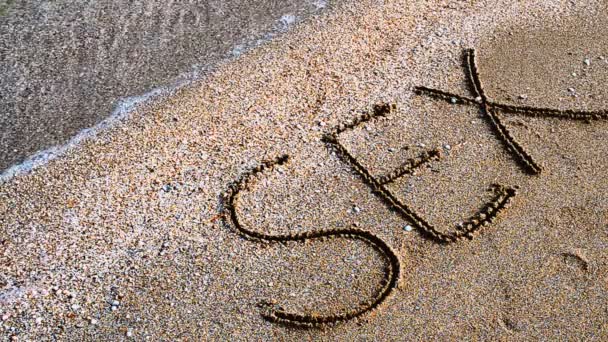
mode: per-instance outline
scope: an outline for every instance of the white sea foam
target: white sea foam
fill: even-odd
[[[233,57],[238,57],[244,53],[267,42],[271,40],[279,34],[286,31],[297,21],[298,17],[291,14],[285,14],[278,20],[273,31],[268,32],[258,39],[235,45],[229,54]]]
[[[321,9],[325,8],[328,4],[329,3],[325,0],[317,0],[313,2],[313,4],[317,9]]]
[[[286,28],[293,24],[296,20],[296,16],[292,14],[284,14],[279,20],[280,23]]]

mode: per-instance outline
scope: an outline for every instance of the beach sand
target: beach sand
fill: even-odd
[[[535,176],[526,171],[520,157],[509,150],[473,99],[469,106],[413,93],[421,85],[473,98],[462,61],[464,49],[475,48],[482,85],[491,104],[582,110],[608,109],[604,85],[608,79],[608,54],[604,3],[481,1],[400,1],[345,4],[248,53],[166,99],[140,108],[129,121],[120,123],[45,166],[5,182],[0,189],[1,333],[19,340],[36,339],[267,340],[538,340],[604,340],[608,338],[608,196],[604,171],[606,167],[608,121],[533,117],[503,112],[497,114],[515,139],[543,170]],[[265,160],[288,154],[290,162],[258,174],[240,194],[235,210],[243,226],[269,235],[354,227],[377,235],[399,258],[399,283],[377,309],[347,322],[311,329],[289,327],[262,319],[259,302],[271,301],[291,312],[321,315],[353,310],[375,293],[385,275],[386,259],[364,241],[342,238],[280,243],[262,243],[242,238],[231,220],[222,220],[230,185]],[[444,234],[456,233],[455,226],[475,213],[494,196],[487,190],[494,182],[518,190],[505,210],[471,239],[441,244],[383,202],[336,150],[321,140],[333,128],[369,111],[379,102],[397,105],[390,114],[341,133],[338,141],[376,178],[430,149],[439,149],[441,156],[387,186],[393,194]]]

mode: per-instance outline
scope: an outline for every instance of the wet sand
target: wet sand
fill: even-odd
[[[605,179],[608,120],[571,120],[497,112],[513,138],[543,170],[532,176],[499,136],[480,106],[484,103],[580,110],[608,109],[604,96],[607,78],[605,9],[603,4],[542,1],[523,5],[505,1],[453,2],[363,1],[324,15],[214,71],[207,79],[180,90],[169,98],[143,107],[128,120],[32,173],[15,177],[0,187],[0,214],[2,330],[7,337],[85,339],[162,339],[397,340],[438,339],[515,340],[546,339],[603,340],[607,338],[608,272],[608,183]],[[240,194],[234,211],[246,228],[273,235],[330,229],[362,229],[380,238],[398,256],[400,274],[398,284],[376,310],[340,324],[312,329],[287,327],[262,319],[259,304],[270,300],[287,311],[317,315],[355,310],[380,287],[387,266],[382,254],[363,241],[341,238],[271,244],[242,238],[231,219],[222,220],[229,185],[263,161],[288,153],[290,162],[258,174]],[[441,150],[441,157],[387,185],[391,193],[443,234],[456,234],[456,225],[476,213],[493,195],[487,190],[495,183],[518,189],[509,206],[472,238],[445,244],[430,237],[417,225],[386,205],[349,163],[321,138],[335,127],[369,111],[378,103],[394,103],[397,110],[340,134],[339,141],[372,176],[383,175],[430,148]],[[475,48],[485,99],[475,100],[461,58],[466,48]],[[416,86],[425,86],[472,98],[466,105],[415,94]],[[594,34],[555,34],[565,27],[579,28],[585,20]]]

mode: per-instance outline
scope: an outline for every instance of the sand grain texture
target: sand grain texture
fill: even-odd
[[[449,2],[363,1],[319,18],[215,71],[210,77],[136,113],[134,117],[43,168],[4,183],[0,190],[0,243],[2,332],[6,337],[110,339],[226,339],[423,340],[440,339],[575,339],[600,340],[608,338],[607,306],[608,184],[605,179],[608,121],[573,121],[500,114],[513,135],[544,168],[540,176],[527,175],[498,139],[478,109],[415,95],[412,88],[421,85],[470,96],[461,60],[464,48],[476,48],[486,92],[497,101],[515,100],[527,88],[527,105],[582,109],[608,108],[602,96],[608,63],[600,59],[607,35],[582,36],[561,53],[564,42],[541,34],[565,19],[586,20],[604,12],[601,4],[574,5],[568,1],[521,2],[503,1]],[[253,187],[243,194],[239,213],[246,224],[269,233],[306,231],[326,227],[358,227],[376,234],[395,250],[401,262],[401,282],[381,308],[356,320],[321,330],[291,329],[262,320],[257,303],[271,298],[287,309],[323,312],[348,309],[375,289],[382,276],[382,258],[364,244],[341,239],[266,245],[243,239],[220,221],[221,195],[234,180],[263,161],[286,153],[291,156],[289,164],[257,178]],[[341,136],[341,141],[374,175],[383,174],[426,148],[442,148],[442,159],[391,185],[391,191],[435,225],[447,229],[480,208],[492,182],[520,187],[509,208],[472,240],[443,245],[403,228],[410,223],[386,207],[353,170],[320,140],[326,131],[381,102],[396,103],[397,111]],[[586,66],[580,57],[587,54],[593,59],[578,97],[556,105],[564,65]],[[551,49],[555,72],[532,74],[524,58],[508,55],[536,38],[545,43],[532,53]],[[529,34],[507,34],[526,23]],[[516,47],[504,50],[504,38]],[[588,91],[597,97],[592,101],[582,95]],[[112,311],[112,300],[121,303]]]

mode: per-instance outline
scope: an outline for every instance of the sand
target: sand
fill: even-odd
[[[600,111],[606,104],[607,64],[605,6],[600,3],[483,1],[467,2],[413,1],[362,1],[326,14],[216,70],[212,75],[164,100],[143,107],[129,119],[45,166],[6,182],[0,187],[2,328],[6,338],[28,339],[277,340],[555,340],[603,340],[607,339],[608,245],[608,187],[603,170],[607,167],[606,120],[574,120],[497,113],[511,136],[543,170],[532,176],[491,126],[479,103],[463,105],[415,94],[414,87],[425,86],[473,98],[462,61],[464,49],[474,48],[486,97],[480,103]],[[288,311],[320,315],[355,310],[379,288],[387,261],[364,241],[343,238],[271,244],[243,239],[231,221],[222,219],[230,184],[262,163],[286,153],[290,162],[259,174],[240,194],[235,210],[243,226],[272,235],[332,229],[362,229],[382,239],[399,259],[399,283],[375,311],[336,325],[310,329],[289,327],[262,319],[260,302],[273,301]],[[387,186],[391,193],[443,234],[454,234],[457,224],[476,214],[493,196],[488,189],[493,182],[518,189],[507,208],[470,240],[441,243],[425,234],[421,227],[388,207],[339,153],[321,140],[333,128],[371,110],[378,103],[396,104],[394,112],[341,133],[338,141],[376,178],[429,149],[439,149],[442,156]]]

